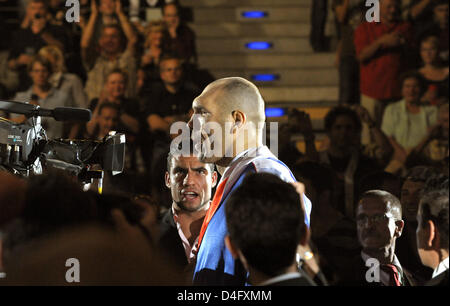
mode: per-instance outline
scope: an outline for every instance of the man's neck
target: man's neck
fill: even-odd
[[[203,206],[201,210],[193,212],[188,211],[181,209],[174,201],[172,206],[177,217],[177,221],[180,225],[181,229],[191,245],[193,245],[195,241],[199,235],[203,222],[203,220],[209,207],[209,203]]]
[[[225,172],[226,168],[228,168],[234,159],[242,153],[252,148],[258,148],[263,145],[261,140],[257,138],[256,143],[257,144],[252,144],[251,148],[249,144],[246,140],[244,143],[243,148],[240,150],[234,150],[236,147],[235,142],[233,145],[232,154],[229,154],[229,152],[226,152],[226,156],[231,155],[233,156],[229,157],[225,157],[215,163],[218,170],[221,175]]]
[[[275,276],[269,276],[251,267],[249,267],[249,279],[250,283],[257,286],[271,279],[285,274],[290,273],[298,272],[298,270],[296,264],[297,263],[293,263],[293,264],[284,270],[279,274]]]
[[[405,101],[406,103],[406,108],[408,112],[412,114],[416,114],[420,113],[421,109],[421,107],[412,101]]]
[[[395,242],[394,244],[388,247],[380,249],[364,249],[363,252],[369,256],[376,259],[382,264],[392,264],[394,260],[395,252]]]

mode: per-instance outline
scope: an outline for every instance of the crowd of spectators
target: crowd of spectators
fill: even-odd
[[[434,0],[380,0],[380,22],[366,22],[364,0],[333,0],[332,4],[340,39],[337,51],[339,75],[339,105],[330,109],[324,119],[326,140],[319,149],[309,114],[294,109],[289,112],[289,120],[279,127],[279,158],[302,184],[293,186],[270,174],[250,174],[231,195],[223,213],[228,230],[224,242],[236,264],[235,275],[249,276],[244,282],[254,285],[372,285],[399,286],[448,284],[448,166],[449,161],[448,32],[448,1]],[[214,165],[200,161],[197,156],[179,157],[169,154],[171,124],[178,121],[188,122],[192,114],[192,102],[212,79],[197,68],[197,53],[194,32],[180,19],[181,9],[176,1],[121,1],[117,0],[81,1],[81,22],[69,26],[63,19],[62,1],[28,0],[18,29],[0,44],[0,98],[38,105],[47,108],[62,106],[90,108],[93,118],[87,123],[61,123],[45,117],[42,122],[49,138],[62,138],[101,140],[112,130],[125,133],[127,145],[125,171],[116,177],[107,176],[103,195],[84,190],[78,181],[66,174],[51,172],[25,180],[0,171],[0,272],[7,271],[10,283],[34,283],[65,284],[58,275],[66,272],[43,269],[53,260],[61,260],[69,250],[89,265],[85,284],[191,284],[203,221],[208,212],[219,177]],[[162,19],[144,22],[143,7],[160,8]],[[368,259],[376,259],[380,268],[377,281],[368,281]],[[305,222],[305,205],[298,192],[312,201],[311,224]],[[295,133],[303,136],[305,148],[302,152],[292,140]],[[23,124],[26,116],[4,113],[5,118]],[[327,45],[314,36],[315,51],[323,51]],[[116,272],[106,271],[109,265],[115,265]],[[80,252],[88,247],[92,248],[92,253]]]

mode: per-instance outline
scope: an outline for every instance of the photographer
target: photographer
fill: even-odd
[[[64,51],[69,42],[64,27],[53,25],[49,22],[50,18],[46,1],[42,0],[32,0],[28,3],[25,17],[21,24],[21,29],[15,32],[13,37],[21,38],[12,40],[10,55],[8,64],[10,69],[19,71],[19,91],[26,90],[31,84],[26,72],[26,67],[31,61],[33,56],[43,47],[47,45],[55,45]]]

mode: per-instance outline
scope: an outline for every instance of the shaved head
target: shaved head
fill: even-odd
[[[247,120],[255,124],[265,122],[264,101],[257,87],[249,81],[240,77],[230,77],[217,80],[208,85],[205,89],[202,94],[217,93],[216,97],[220,102],[220,107],[223,113],[229,114],[236,110],[240,110],[247,115]]]

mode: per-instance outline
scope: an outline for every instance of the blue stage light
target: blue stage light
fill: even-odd
[[[260,41],[256,42],[250,42],[246,44],[246,48],[256,50],[263,50],[271,48],[273,44],[268,42]]]
[[[267,82],[271,81],[275,81],[279,79],[279,76],[276,74],[254,74],[256,75],[252,75],[252,77],[251,77],[253,81]]]
[[[268,13],[264,11],[245,11],[243,12],[242,13],[242,17],[246,18],[250,18],[254,19],[259,18],[264,18],[268,16]]]
[[[284,116],[286,112],[285,109],[281,108],[266,108],[265,113],[266,117],[279,117]]]

